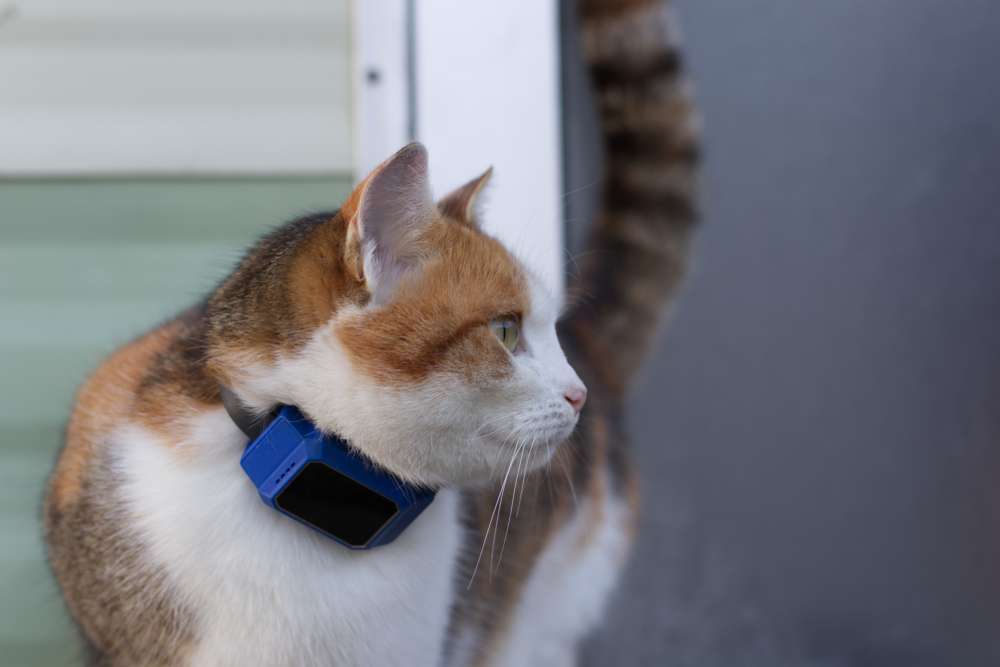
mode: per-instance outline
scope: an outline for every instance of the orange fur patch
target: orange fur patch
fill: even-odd
[[[50,483],[50,497],[55,509],[59,509],[74,501],[82,490],[87,469],[96,447],[130,409],[135,399],[138,388],[157,355],[168,347],[183,324],[176,320],[119,350],[103,363],[78,391],[76,404],[67,429],[65,444]]]
[[[529,286],[521,268],[499,242],[471,228],[440,219],[431,229],[425,239],[428,247],[435,249],[419,270],[401,284],[398,296],[384,307],[365,311],[346,319],[335,333],[358,369],[383,382],[396,381],[403,378],[419,382],[433,372],[445,372],[477,381],[500,380],[513,374],[513,366],[508,353],[496,341],[488,326],[490,319],[503,315],[525,316],[531,307]]]

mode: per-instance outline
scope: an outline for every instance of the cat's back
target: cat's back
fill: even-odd
[[[68,508],[80,502],[82,493],[91,480],[93,466],[107,454],[108,444],[114,437],[116,430],[127,424],[133,415],[138,394],[156,360],[174,344],[184,325],[184,318],[178,318],[126,345],[105,359],[78,390],[74,407],[65,432],[64,445],[49,483],[44,512],[49,530],[59,523]]]
[[[124,660],[170,663],[177,660],[191,640],[194,625],[192,615],[161,570],[146,557],[142,536],[137,534],[129,519],[129,509],[119,493],[123,473],[120,467],[120,440],[133,422],[136,396],[157,358],[173,345],[184,321],[175,320],[120,349],[102,363],[80,389],[66,431],[64,445],[48,487],[43,510],[44,527],[50,563],[63,590],[68,606],[88,637],[96,637],[106,645],[119,645]],[[131,580],[132,587],[109,586],[101,573],[116,571]],[[91,644],[87,651],[98,658]]]

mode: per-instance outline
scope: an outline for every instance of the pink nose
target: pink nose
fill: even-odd
[[[568,392],[565,396],[566,399],[573,408],[575,414],[579,414],[586,401],[587,393],[585,389],[575,389]]]

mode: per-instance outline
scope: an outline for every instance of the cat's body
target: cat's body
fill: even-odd
[[[591,245],[614,251],[587,255],[578,287],[591,294],[556,325],[556,304],[519,261],[476,228],[472,204],[485,179],[477,179],[435,205],[426,188],[426,154],[418,145],[402,150],[363,182],[340,211],[292,222],[264,239],[205,303],[119,351],[102,365],[81,389],[44,510],[52,566],[97,664],[269,665],[515,665],[572,663],[577,642],[597,621],[632,541],[639,495],[621,424],[624,393],[680,274],[693,211],[694,132],[662,6],[657,2],[619,2],[583,6],[584,49],[597,80],[610,167]],[[264,505],[238,460],[248,441],[221,404],[220,382],[260,415],[281,403],[297,406],[324,431],[338,433],[376,464],[406,479],[439,488],[435,501],[390,545],[353,552]],[[642,39],[621,39],[639,24]]]

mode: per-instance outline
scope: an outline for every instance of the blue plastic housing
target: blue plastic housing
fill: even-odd
[[[346,442],[335,436],[326,437],[293,406],[284,406],[263,432],[247,446],[240,463],[255,485],[264,503],[351,549],[368,549],[392,542],[434,499],[434,491],[409,484],[393,475],[378,469],[352,451]],[[352,512],[365,517],[363,528],[334,535],[336,529],[328,530],[313,524],[324,523],[304,511],[297,514],[288,510],[290,494],[300,500],[304,494],[299,487],[306,487],[307,505],[328,516],[343,516],[348,522]],[[328,489],[334,496],[345,489],[351,494],[348,502],[323,499]],[[396,506],[394,514],[390,502]],[[308,466],[310,472],[303,475]]]

